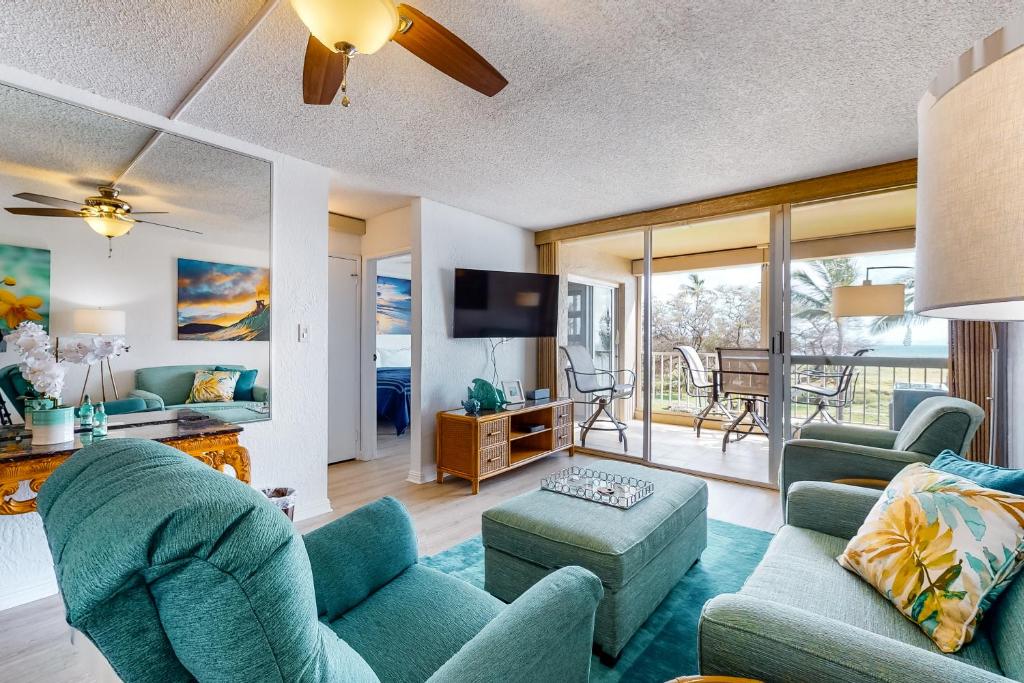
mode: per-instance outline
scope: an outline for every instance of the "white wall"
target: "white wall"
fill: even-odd
[[[366,220],[366,234],[362,236],[361,245],[361,253],[365,259],[373,259],[410,251],[412,244],[413,206],[406,206]]]
[[[272,301],[279,302],[274,313],[271,348],[273,384],[273,421],[247,425],[240,440],[251,452],[254,486],[285,485],[298,489],[297,519],[330,512],[326,481],[327,433],[323,426],[327,416],[327,377],[324,368],[327,351],[327,218],[328,170],[275,152],[148,112],[1,65],[0,82],[68,100],[152,126],[270,160],[273,164]],[[0,610],[51,594],[57,590],[39,516],[34,514],[0,517]],[[311,339],[302,345],[296,340],[299,322],[310,326]]]
[[[361,254],[361,248],[362,236],[333,229],[329,229],[328,234],[328,254],[331,256],[351,256]]]
[[[466,395],[466,387],[476,377],[491,378],[487,340],[451,338],[454,289],[454,270],[458,267],[512,271],[535,272],[538,260],[532,232],[426,199],[418,199],[413,204],[413,405],[418,407],[419,420],[413,417],[410,480],[417,482],[432,481],[436,475],[434,452],[435,418],[438,411],[459,406]],[[516,339],[502,346],[498,355],[499,379],[521,379],[525,390],[535,385],[536,344],[534,340]]]

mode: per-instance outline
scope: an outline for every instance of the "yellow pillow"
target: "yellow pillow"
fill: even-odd
[[[236,383],[240,375],[240,371],[225,371],[201,370],[196,371],[192,388],[186,403],[229,402],[233,400]]]
[[[943,652],[955,652],[971,640],[982,614],[1024,566],[1024,497],[982,487],[966,479],[916,463],[905,467],[890,483],[838,560],[842,566],[861,576],[923,630]]]

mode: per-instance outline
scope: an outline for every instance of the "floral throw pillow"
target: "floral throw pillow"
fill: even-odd
[[[923,630],[943,652],[955,652],[971,640],[983,613],[1024,566],[1024,497],[979,486],[969,480],[916,463],[904,468],[890,483],[838,560],[842,566],[861,576]]]
[[[192,389],[185,403],[229,402],[233,400],[236,383],[240,375],[240,371],[225,371],[201,370],[196,372]]]

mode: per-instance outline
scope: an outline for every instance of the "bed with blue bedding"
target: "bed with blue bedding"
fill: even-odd
[[[411,367],[379,367],[377,371],[377,417],[389,420],[395,427],[397,435],[402,435],[407,429],[410,423],[411,383]]]

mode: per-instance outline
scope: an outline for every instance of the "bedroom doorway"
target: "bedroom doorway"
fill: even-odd
[[[367,286],[371,286],[370,273],[373,277],[372,329],[364,332],[364,340],[371,340],[373,371],[370,378],[370,390],[367,397],[372,404],[367,416],[373,420],[374,449],[366,454],[373,459],[394,456],[409,457],[411,450],[410,429],[411,425],[412,305],[412,254],[404,253],[368,261],[367,267]]]

